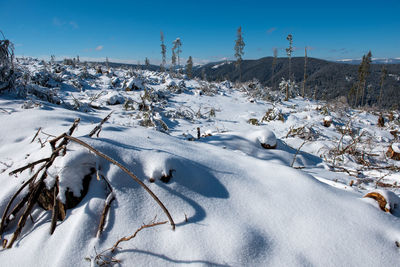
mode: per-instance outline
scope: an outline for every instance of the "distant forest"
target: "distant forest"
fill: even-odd
[[[315,58],[307,58],[307,80],[305,93],[307,97],[313,97],[315,92],[316,99],[330,100],[342,96],[348,97],[351,89],[358,81],[358,65],[343,63],[332,62]],[[272,70],[273,57],[267,57],[256,60],[243,60],[241,64],[242,82],[250,81],[256,79],[262,84],[266,86],[277,88],[282,78],[288,79],[289,71],[289,64],[287,58],[277,58],[274,70]],[[205,76],[207,80],[212,81],[224,80],[239,81],[239,72],[232,61],[210,63],[194,68],[194,76],[201,78]],[[391,108],[398,109],[400,101],[400,64],[385,64],[387,71],[387,75],[384,81],[382,100],[382,106],[386,108]],[[370,106],[376,105],[378,101],[380,89],[381,76],[383,64],[371,64],[370,69],[370,73],[366,80],[366,104]],[[301,88],[304,77],[304,57],[292,57],[292,76]]]

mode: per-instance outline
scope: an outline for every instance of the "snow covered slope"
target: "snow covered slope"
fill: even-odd
[[[61,105],[52,104],[30,95],[28,100],[15,98],[12,94],[0,95],[0,125],[0,214],[4,209],[12,195],[31,176],[28,170],[14,177],[7,175],[10,171],[50,155],[51,149],[46,141],[68,130],[76,117],[82,119],[73,135],[127,167],[157,195],[170,212],[176,224],[175,232],[168,223],[140,231],[135,238],[119,244],[119,248],[112,253],[108,250],[122,237],[131,235],[144,223],[168,221],[167,217],[146,191],[120,169],[75,143],[70,143],[65,157],[58,160],[49,176],[49,181],[60,175],[60,187],[80,191],[76,184],[92,167],[109,180],[115,194],[102,236],[97,238],[96,233],[107,195],[106,185],[93,174],[88,193],[76,207],[68,210],[64,221],[59,221],[53,235],[49,234],[52,213],[36,206],[21,235],[12,248],[0,251],[1,266],[94,266],[103,262],[99,255],[108,256],[120,260],[122,266],[168,266],[183,265],[208,266],[397,266],[400,256],[400,251],[396,244],[400,239],[400,213],[395,207],[392,214],[382,212],[375,200],[363,198],[366,192],[375,188],[376,180],[367,182],[378,170],[362,169],[350,154],[336,156],[334,164],[328,152],[343,141],[343,147],[354,142],[350,135],[342,137],[338,129],[361,128],[377,140],[369,154],[382,153],[373,159],[380,164],[384,161],[384,149],[393,139],[388,130],[376,127],[377,115],[348,109],[348,117],[340,116],[333,110],[329,112],[335,125],[324,127],[322,123],[325,113],[321,104],[298,98],[285,102],[271,102],[250,98],[244,93],[225,84],[210,84],[194,80],[184,80],[185,86],[178,86],[183,80],[143,71],[141,77],[152,91],[153,103],[143,102],[144,90],[125,91],[121,82],[120,88],[113,88],[107,75],[84,81],[90,84],[84,91],[68,87],[66,81],[61,82],[58,96],[62,101]],[[110,111],[114,111],[96,138],[87,135]],[[332,172],[331,164],[361,171],[359,178],[340,172]],[[389,173],[379,181],[390,183],[400,180],[397,173]],[[14,220],[1,237],[10,240],[16,225]],[[260,143],[276,141],[276,149],[264,149]],[[110,103],[108,97],[115,99],[117,93],[126,103]],[[127,70],[112,70],[123,81]],[[386,159],[386,166],[398,166],[397,162]],[[170,174],[171,178],[166,184],[159,179]],[[142,103],[149,105],[150,112],[139,108]],[[284,121],[271,119],[283,113]],[[258,126],[248,122],[251,118],[257,118]],[[353,119],[350,127],[345,128],[349,117]],[[202,137],[196,141],[198,126]],[[31,143],[40,126],[40,133]],[[357,185],[348,186],[352,179]]]

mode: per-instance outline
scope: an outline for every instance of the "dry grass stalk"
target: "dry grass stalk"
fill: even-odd
[[[119,244],[122,242],[128,241],[136,237],[137,234],[142,230],[146,228],[150,228],[153,227],[167,223],[167,221],[162,221],[164,222],[159,222],[143,225],[139,228],[137,229],[133,235],[126,237],[124,237],[118,240],[111,249],[110,249],[112,253],[117,249]]]
[[[105,202],[105,207],[104,205],[103,211],[101,217],[96,235],[97,238],[99,238],[104,229],[104,227],[107,215],[111,205],[112,201],[115,200],[115,197],[113,192],[110,192]]]
[[[296,160],[296,158],[299,153],[301,149],[308,141],[308,139],[305,139],[302,143],[298,148],[295,154],[291,163],[290,167],[293,167]]]
[[[115,200],[115,196],[111,186],[107,179],[102,175],[99,175],[97,171],[97,179],[100,180],[100,176],[106,184],[108,189],[109,189],[109,193],[105,201],[105,205],[101,216],[96,236],[98,239],[103,231],[104,227],[108,212],[111,206],[111,203]]]
[[[20,173],[27,169],[31,169],[32,170],[35,165],[45,162],[47,162],[51,159],[49,158],[44,158],[28,164],[27,165],[20,168],[14,170],[9,173],[9,175],[14,175],[18,173]]]

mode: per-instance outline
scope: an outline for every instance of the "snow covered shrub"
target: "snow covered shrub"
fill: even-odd
[[[248,121],[249,124],[258,126],[259,124],[258,120],[255,118],[250,118]]]
[[[169,118],[176,119],[184,119],[190,121],[194,121],[195,116],[195,112],[189,107],[181,106],[179,106],[177,110],[169,110],[164,113],[165,116]]]
[[[319,113],[322,115],[328,116],[330,113],[328,108],[325,104],[325,106],[317,106],[316,110],[321,112]]]
[[[218,92],[218,87],[214,84],[205,83],[201,83],[201,94],[208,96],[213,96],[217,94]]]
[[[319,134],[311,127],[313,126],[301,126],[299,127],[290,127],[290,128],[286,136],[286,138],[291,137],[296,137],[307,140],[314,140],[318,139]]]
[[[209,117],[211,118],[212,117],[216,117],[215,108],[212,107],[209,112]]]
[[[123,105],[123,109],[127,111],[134,110],[135,110],[134,106],[134,102],[130,99],[126,99]]]
[[[269,91],[271,89],[267,87],[264,87],[257,79],[253,79],[252,81],[245,83],[243,87],[242,87],[250,97],[256,99],[260,99],[269,101],[273,101],[275,99],[274,98]]]
[[[100,97],[104,100],[105,100],[108,105],[116,105],[125,103],[125,98],[119,93],[115,91],[112,91],[107,94],[107,95]]]
[[[154,123],[151,115],[150,112],[143,112],[142,117],[143,118],[139,121],[139,125],[145,127],[154,127],[155,125]]]
[[[145,89],[144,84],[143,86],[143,81],[139,78],[131,78],[126,85],[124,89],[127,91],[140,90]]]
[[[279,84],[279,89],[282,93],[287,91],[286,90],[287,86],[289,90],[289,97],[291,98],[295,98],[293,97],[299,96],[299,88],[295,81],[289,80],[285,80],[283,77],[282,80]]]
[[[280,120],[280,121],[284,122],[285,120],[284,116],[278,108],[274,107],[274,108],[268,110],[264,116],[261,121],[269,122],[270,121]]]
[[[66,58],[63,60],[63,64],[66,65],[72,66],[75,67],[75,61],[72,59]]]

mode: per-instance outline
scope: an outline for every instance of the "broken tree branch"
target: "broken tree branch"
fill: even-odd
[[[15,174],[23,172],[24,170],[33,168],[34,166],[41,163],[46,162],[51,159],[49,158],[44,158],[39,160],[38,160],[34,162],[27,164],[27,165],[17,169],[10,172],[9,175],[15,175]]]
[[[36,133],[34,137],[33,138],[30,143],[32,143],[36,138],[41,130],[41,128],[40,126]]]
[[[114,111],[112,111],[104,118],[103,118],[101,122],[89,133],[89,137],[91,137],[95,134],[97,133],[97,138],[102,128],[102,126],[111,116]]]
[[[107,197],[106,202],[105,200],[105,205],[103,209],[102,215],[100,221],[97,232],[96,236],[98,239],[103,231],[107,215],[111,205],[112,201],[115,200],[115,196],[113,192],[111,191]]]
[[[53,234],[55,230],[57,225],[58,211],[58,201],[57,197],[58,193],[59,180],[57,176],[56,181],[56,186],[54,186],[53,195],[53,200],[52,217],[50,231],[50,235],[52,235]]]

